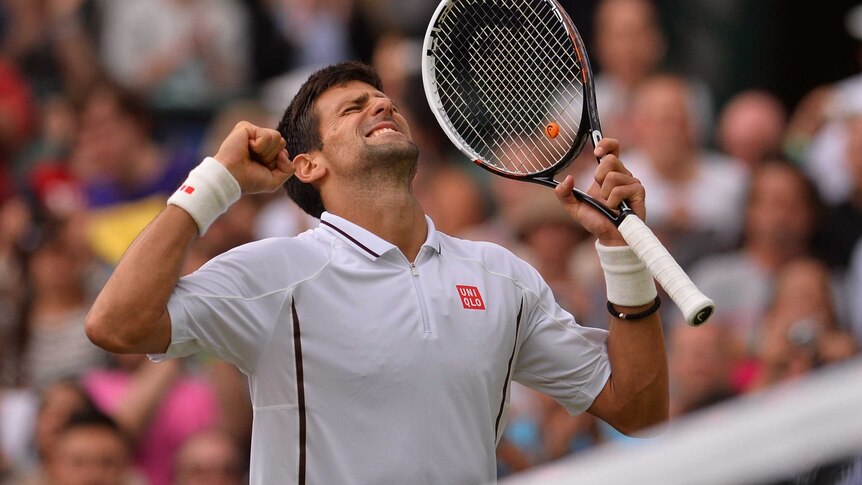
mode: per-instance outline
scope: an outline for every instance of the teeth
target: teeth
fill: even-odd
[[[387,127],[382,128],[378,129],[371,133],[370,137],[375,137],[385,133],[394,132],[396,131],[392,129]]]

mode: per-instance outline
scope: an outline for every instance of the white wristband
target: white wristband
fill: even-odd
[[[627,246],[605,246],[596,241],[596,248],[605,277],[608,301],[616,305],[625,306],[640,306],[653,302],[657,295],[656,285],[651,274],[644,263],[640,261],[631,249]]]
[[[168,200],[168,204],[177,206],[187,211],[197,225],[199,234],[204,235],[211,224],[235,202],[240,198],[241,190],[239,183],[223,165],[212,157],[207,157],[195,168],[190,172],[188,178]]]

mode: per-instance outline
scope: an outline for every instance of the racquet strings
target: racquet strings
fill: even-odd
[[[584,96],[581,67],[572,39],[553,3],[546,0],[460,0],[451,3],[449,12],[441,13],[432,47],[434,58],[434,76],[439,105],[452,130],[479,161],[496,170],[515,176],[532,175],[564,167],[578,154],[586,138],[581,129]]]

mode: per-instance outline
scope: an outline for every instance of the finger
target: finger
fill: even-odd
[[[250,156],[250,140],[254,140],[255,127],[247,122],[239,122],[224,140],[214,156],[214,158],[224,165],[236,175],[237,171]]]
[[[643,192],[643,188],[640,184],[634,183],[636,184],[621,185],[615,186],[610,192],[607,198],[607,204],[611,207],[617,207],[624,201],[632,202],[638,200],[639,195]]]
[[[596,146],[594,150],[594,156],[600,159],[606,155],[611,154],[619,157],[620,145],[619,140],[612,138],[602,138]]]
[[[622,173],[627,175],[631,175],[631,172],[625,167],[617,156],[613,154],[609,154],[602,158],[594,173],[594,179],[600,186],[604,184],[605,179],[609,173],[617,172]]]
[[[269,165],[274,162],[278,156],[279,152],[285,148],[286,143],[279,133],[274,130],[264,130],[256,139],[251,142],[251,149],[257,159],[265,164]]]
[[[295,169],[286,150],[281,150],[277,155],[270,170],[270,177],[268,183],[268,190],[271,191],[275,190],[282,186],[295,172]]]
[[[621,186],[639,183],[640,181],[630,175],[619,172],[610,172],[604,179],[599,191],[600,197],[603,199],[608,200],[613,189],[614,189],[618,186]]]
[[[282,137],[279,134],[274,144],[268,147],[268,148],[263,155],[264,159],[269,163],[275,165],[279,156],[285,149],[286,143]]]
[[[269,164],[274,163],[279,153],[283,147],[280,142],[276,139],[269,139],[262,149],[261,148],[260,157],[265,163]]]
[[[569,174],[558,186],[554,188],[556,194],[559,199],[566,205],[578,202],[577,201],[572,192],[574,188],[574,178]]]
[[[263,155],[268,152],[273,150],[279,142],[280,136],[277,131],[270,129],[259,129],[254,134],[253,138],[250,141],[250,147],[255,154],[259,155]]]

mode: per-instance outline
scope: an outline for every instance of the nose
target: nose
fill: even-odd
[[[374,97],[372,103],[372,114],[377,115],[382,113],[390,116],[393,112],[393,103],[391,99],[387,97]]]

